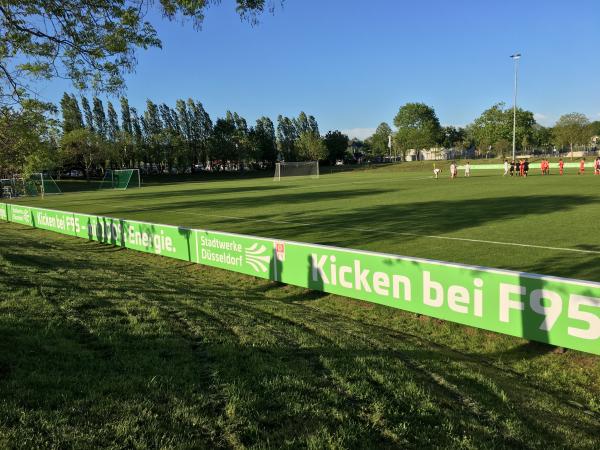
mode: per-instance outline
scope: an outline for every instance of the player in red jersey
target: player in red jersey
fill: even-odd
[[[600,175],[600,157],[597,157],[594,163],[594,174],[596,175]]]
[[[585,159],[583,158],[580,160],[579,169],[578,175],[580,175],[584,174],[585,168]]]
[[[564,171],[564,162],[561,157],[559,160],[559,171],[560,175],[563,175]]]
[[[522,178],[524,175],[525,164],[523,160],[521,160],[519,166],[519,173]]]

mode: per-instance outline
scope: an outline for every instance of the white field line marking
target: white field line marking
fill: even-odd
[[[461,241],[479,243],[540,249],[558,251],[563,251],[590,254],[600,254],[600,251],[579,249],[560,247],[544,246],[511,242],[507,242],[486,240],[446,236],[421,234],[383,230],[372,228],[347,227],[341,226],[340,229],[351,230],[365,232],[373,232],[385,234],[419,237],[435,239]],[[277,224],[288,224],[300,226],[317,226],[320,224],[287,221],[281,220],[255,219],[242,217],[221,215],[204,213],[197,213],[187,212],[180,210],[174,210],[178,213],[185,215],[197,216],[199,215],[238,220],[254,222],[261,222]]]

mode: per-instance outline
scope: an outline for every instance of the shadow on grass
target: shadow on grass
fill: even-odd
[[[562,447],[594,448],[599,421],[564,403],[554,395],[524,382],[512,373],[457,354],[449,348],[429,342],[432,327],[412,335],[317,309],[318,305],[296,302],[305,291],[293,289],[274,301],[264,295],[269,282],[132,252],[105,254],[101,246],[43,232],[46,247],[28,248],[29,236],[7,226],[7,245],[0,248],[0,286],[5,294],[0,307],[0,395],[4,402],[0,430],[4,436],[17,436],[26,447],[50,446],[63,447],[135,446],[220,448],[269,445],[277,447],[323,447],[332,442],[346,448],[454,447],[459,442],[476,446],[483,442],[492,447]],[[38,255],[16,264],[3,256],[18,251]],[[54,258],[53,267],[40,262],[47,256]]]

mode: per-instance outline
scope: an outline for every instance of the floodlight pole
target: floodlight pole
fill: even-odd
[[[514,162],[516,155],[516,112],[517,98],[518,76],[518,62],[521,56],[521,53],[516,53],[510,56],[514,61],[514,91],[513,114],[513,129],[512,152],[512,159]]]

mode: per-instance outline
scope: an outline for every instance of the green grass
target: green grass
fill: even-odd
[[[527,179],[503,177],[497,171],[475,170],[471,179],[448,180],[446,169],[438,181],[431,178],[432,163],[428,162],[332,174],[326,174],[319,179],[298,179],[274,183],[270,178],[251,178],[248,174],[240,179],[209,177],[183,183],[162,183],[155,180],[140,190],[116,191],[92,191],[25,200],[26,204],[154,222],[340,246],[569,277],[600,281],[600,245],[597,225],[600,221],[600,178],[592,175],[576,176],[574,169],[563,176],[540,176],[535,168]],[[455,238],[486,242],[453,240]]]
[[[331,295],[325,295],[232,273],[94,243],[16,225],[0,223],[0,412],[0,446],[23,448],[95,448],[99,447],[206,448],[597,448],[600,444],[600,358],[573,351],[558,353],[551,347]]]
[[[202,266],[98,244],[12,224],[0,224],[0,447],[49,448],[135,447],[140,448],[600,448],[600,358],[575,351],[561,352],[552,347],[341,297],[319,293]],[[483,170],[470,179],[430,179],[429,163],[332,174],[316,179],[274,182],[269,178],[191,178],[184,183],[150,180],[142,190],[78,192],[21,202],[38,206],[328,244],[589,279],[600,281],[597,223],[600,218],[600,177],[575,175],[508,179]],[[447,237],[559,247],[563,250],[451,240]]]

